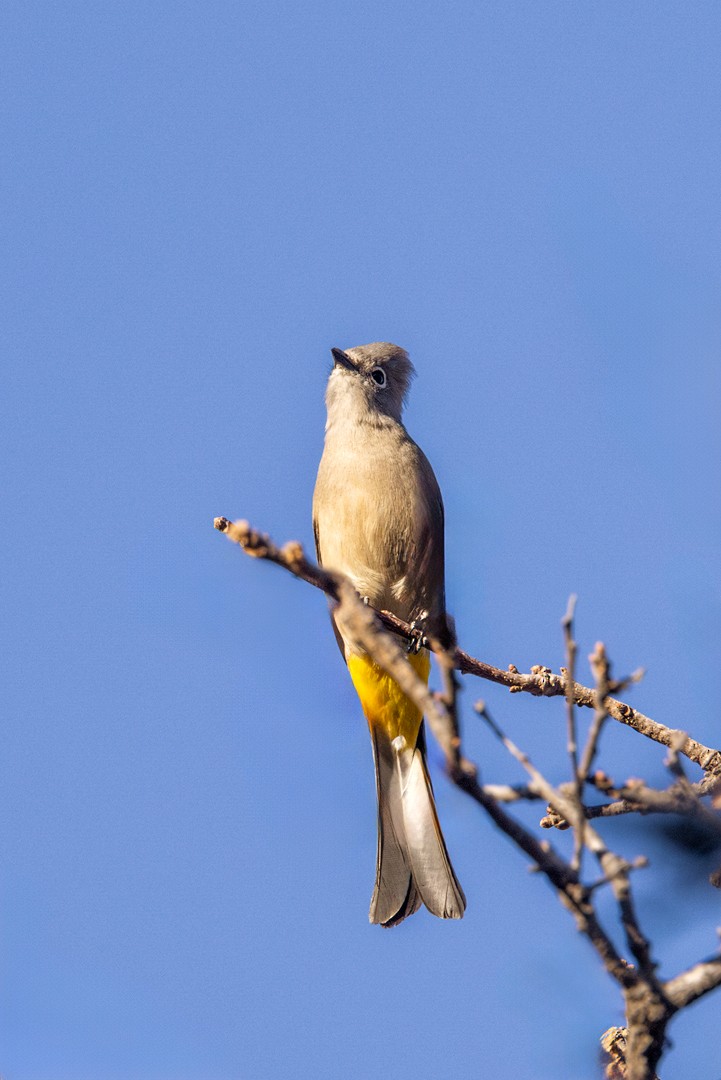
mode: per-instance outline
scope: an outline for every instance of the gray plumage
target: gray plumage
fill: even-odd
[[[344,351],[333,349],[334,363],[326,391],[327,419],[324,451],[319,468],[313,503],[314,532],[319,563],[345,574],[372,606],[389,610],[405,620],[420,622],[443,641],[447,640],[444,580],[444,514],[441,493],[429,462],[402,425],[402,409],[414,370],[406,351],[389,343],[375,343]],[[380,726],[371,726],[378,797],[378,847],[376,885],[371,903],[370,921],[394,926],[424,903],[436,916],[460,918],[466,902],[453,871],[438,822],[426,762],[422,723],[416,745],[399,749]],[[334,622],[338,644],[346,660],[354,648]]]

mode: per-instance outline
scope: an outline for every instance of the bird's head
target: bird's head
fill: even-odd
[[[344,350],[336,348],[331,349],[334,365],[329,378],[326,399],[329,416],[344,411],[354,418],[389,417],[400,422],[404,401],[415,370],[405,350],[396,345],[386,342],[376,342]]]

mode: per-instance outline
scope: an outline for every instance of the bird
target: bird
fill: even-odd
[[[367,604],[392,613],[444,642],[450,639],[445,607],[444,510],[441,493],[430,463],[404,427],[402,413],[414,369],[406,350],[389,342],[376,342],[344,350],[335,347],[325,396],[327,412],[324,446],[313,496],[313,524],[318,564],[344,574]],[[452,866],[438,819],[427,763],[422,712],[403,694],[396,682],[349,638],[331,614],[335,635],[368,723],[375,767],[378,833],[375,883],[369,911],[370,923],[393,927],[423,906],[440,918],[461,919],[467,904]],[[430,654],[424,648],[407,656],[419,677],[429,682]]]

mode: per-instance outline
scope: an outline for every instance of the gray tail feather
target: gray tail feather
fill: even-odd
[[[387,926],[395,925],[417,910],[422,903],[435,915],[442,918],[461,918],[465,909],[465,898],[451,865],[436,813],[432,788],[425,761],[425,743],[422,729],[415,747],[410,747],[397,740],[393,743],[384,731],[374,726],[371,730],[375,761],[378,802],[378,839],[376,879],[370,910],[370,921]]]

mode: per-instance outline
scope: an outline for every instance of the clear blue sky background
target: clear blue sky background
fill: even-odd
[[[392,933],[367,925],[375,853],[374,792],[368,735],[329,628],[323,597],[271,567],[250,562],[211,529],[214,514],[247,518],[276,537],[311,542],[310,499],[322,445],[329,348],[387,338],[409,348],[418,370],[407,421],[437,470],[447,505],[449,602],[464,646],[495,664],[563,663],[559,618],[575,590],[582,658],[603,638],[621,672],[645,663],[649,675],[632,700],[648,713],[718,746],[721,327],[721,13],[716,2],[480,2],[59,3],[9,0],[1,24],[3,484],[2,577],[2,1073],[6,1080],[367,1080],[444,1080],[468,1074],[503,1080],[591,1079],[599,1033],[621,1019],[616,992],[542,880],[441,773],[431,750],[443,827],[470,904],[462,924],[444,924],[422,913]],[[640,904],[667,975],[713,951],[720,896],[703,883],[710,865],[645,838],[645,827],[609,822],[605,830],[628,855],[650,849],[655,870],[638,877]],[[469,748],[490,781],[521,778],[475,721],[470,706],[479,695],[555,780],[564,778],[564,707],[472,684],[463,695]],[[663,1079],[719,1080],[721,1051],[709,1038],[721,1006],[711,997],[678,1022]],[[661,750],[618,728],[607,733],[605,763],[619,778],[638,773],[665,784]]]

